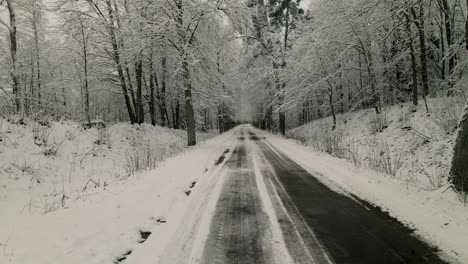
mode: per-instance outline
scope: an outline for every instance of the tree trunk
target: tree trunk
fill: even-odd
[[[89,93],[88,74],[88,55],[86,47],[86,45],[83,45],[83,49],[84,69],[84,80],[85,86],[84,84],[85,92],[85,109],[86,117],[88,122],[88,126],[91,127],[90,105],[89,98]]]
[[[130,105],[133,105],[135,120],[135,122],[138,122],[138,111],[136,99],[131,76],[130,70],[126,61],[124,58],[121,62],[121,64],[125,65],[125,73],[127,77],[128,90],[130,91],[131,101]],[[113,0],[113,4],[115,9],[115,21],[117,25],[119,31],[123,30],[120,18],[118,5],[116,0]],[[122,35],[120,33],[117,41],[121,50],[125,50],[125,46],[124,39]],[[127,1],[124,1],[124,7],[128,15],[129,12],[128,9]],[[125,74],[124,76],[124,83],[125,81]]]
[[[12,89],[15,96],[15,105],[17,113],[23,115],[23,96],[19,82],[18,72],[17,67],[17,26],[15,9],[13,5],[13,0],[7,0],[7,6],[9,14],[10,25],[8,26],[5,24],[8,27],[10,40],[11,67]]]
[[[450,174],[450,179],[457,189],[464,192],[468,192],[468,128],[468,103],[464,110],[463,115],[460,121],[455,143],[454,150],[454,154],[451,167]]]
[[[35,42],[36,63],[37,67],[37,94],[38,96],[37,100],[39,105],[41,105],[41,78],[40,56],[40,55],[38,35],[37,20],[37,9],[33,10],[33,27]],[[37,8],[36,5],[35,8]]]
[[[184,87],[186,127],[187,131],[187,138],[188,146],[196,145],[196,139],[195,128],[196,130],[194,107],[193,109],[192,86],[190,72],[188,61],[188,56],[185,49],[191,46],[193,39],[194,34],[197,27],[191,32],[191,37],[188,37],[187,32],[184,28],[184,22],[183,24],[184,15],[183,0],[178,0],[176,4],[178,10],[177,19],[178,28],[180,32],[181,40],[185,47],[183,47],[179,50],[180,54],[180,59],[182,59],[182,75]]]
[[[453,45],[454,43],[452,34],[451,11],[447,0],[441,0],[442,4],[442,10],[444,14],[444,18],[445,28],[446,38],[448,46],[448,62],[449,74],[452,75],[455,67],[455,60],[453,52]],[[450,88],[452,88],[452,82],[450,82]]]
[[[329,98],[330,107],[333,120],[333,125],[332,130],[333,132],[336,128],[337,122],[336,118],[336,114],[334,104],[334,94],[333,87],[329,82],[329,85],[330,87],[328,92]]]
[[[366,57],[367,58],[368,66],[367,68],[371,84],[371,88],[373,101],[373,105],[377,115],[381,113],[380,91],[377,91],[376,82],[376,77],[373,64],[372,56],[369,51]]]
[[[411,64],[412,72],[412,101],[414,106],[418,106],[418,86],[417,69],[415,49],[413,44],[411,28],[410,19],[408,14],[405,14],[406,22],[406,28],[408,36],[408,40],[410,51]]]
[[[465,23],[465,38],[466,50],[468,50],[468,11],[466,16]],[[466,0],[466,4],[468,8],[468,0]]]
[[[367,104],[364,100],[365,98],[363,92],[364,92],[363,85],[363,75],[362,70],[359,70],[359,79],[358,94],[360,95],[361,107],[367,108]],[[362,65],[361,54],[362,53],[358,52],[358,59],[359,65],[358,63],[359,69],[362,69]]]
[[[109,31],[111,39],[112,44],[114,61],[116,64],[117,69],[120,83],[124,97],[127,109],[131,124],[134,124],[136,121],[135,114],[132,108],[129,96],[128,95],[124,74],[120,60],[120,54],[118,48],[117,41],[114,28],[114,16],[113,11],[110,0],[106,1],[109,16],[110,18],[109,27]]]
[[[440,38],[441,46],[440,44],[442,57],[441,62],[441,79],[444,80],[445,80],[445,70],[446,66],[445,51],[445,44],[444,29],[443,22],[441,22],[439,26],[440,34]],[[440,11],[441,15],[441,20],[443,16],[443,11]]]
[[[420,46],[420,58],[421,64],[420,71],[423,87],[423,96],[427,96],[429,93],[428,74],[427,65],[427,51],[426,44],[425,29],[424,14],[423,3],[421,3],[419,7],[419,17],[412,6],[411,11],[414,18],[414,22],[418,29],[419,42]]]
[[[166,106],[166,78],[167,66],[166,57],[163,57],[162,60],[161,65],[162,69],[161,78],[161,82],[160,101],[160,108],[161,122],[161,126],[166,126],[167,109]]]
[[[137,123],[138,119],[137,102],[134,91],[133,84],[129,67],[127,66],[125,66],[125,71],[128,87],[128,89],[130,93],[131,102],[133,106],[135,116],[135,120]],[[125,61],[124,64],[126,64]],[[125,80],[125,77],[124,78]]]
[[[182,65],[182,70],[184,85],[185,107],[186,122],[187,128],[187,138],[188,146],[196,145],[195,122],[194,110],[193,105],[192,98],[191,83],[189,67],[185,54],[181,57],[183,58]]]
[[[279,115],[279,132],[283,135],[285,135],[286,129],[286,121],[285,114],[283,110],[280,110]]]
[[[380,93],[381,92],[377,90],[376,83],[377,82],[373,63],[373,58],[370,50],[369,52],[366,46],[362,40],[360,40],[360,43],[363,55],[367,65],[367,73],[368,73],[371,90],[371,97],[372,105],[374,108],[376,112],[376,114],[380,114],[381,110]]]
[[[139,57],[136,62],[135,65],[135,72],[137,88],[136,93],[136,98],[137,102],[136,106],[137,116],[137,122],[140,124],[144,123],[144,109],[143,105],[142,86],[142,79],[143,71],[141,55],[139,55]]]
[[[279,132],[283,135],[285,135],[286,129],[286,120],[284,106],[283,108],[285,97],[285,92],[286,84],[283,79],[280,84],[279,99]],[[289,5],[286,9],[285,17],[284,36],[284,52],[286,52],[288,48],[288,40],[290,27],[289,20]],[[281,66],[284,70],[286,66],[286,61],[284,57],[282,59],[283,61]]]
[[[219,132],[220,134],[225,132],[224,127],[224,109],[223,104],[219,104],[221,105],[218,105],[218,126]]]
[[[34,70],[35,68],[33,59],[31,57],[31,74],[29,86],[30,91],[28,96],[25,96],[25,104],[24,102],[25,111],[27,115],[31,113],[31,111],[34,107],[34,97],[35,93],[34,84]],[[27,90],[26,85],[26,75],[23,82],[25,83],[24,88],[25,92]]]
[[[176,101],[176,106],[174,116],[175,117],[174,124],[174,129],[180,129],[180,103],[178,99]]]
[[[153,71],[153,55],[151,50],[150,55],[149,69],[150,77],[150,88],[149,103],[149,107],[151,123],[154,126],[156,126],[156,122],[155,103],[155,80],[157,83],[157,79],[156,81],[155,78]]]

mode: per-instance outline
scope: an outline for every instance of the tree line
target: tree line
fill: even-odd
[[[229,1],[149,0],[58,0],[49,5],[41,0],[1,0],[0,33],[5,36],[0,41],[0,95],[2,116],[12,112],[23,118],[41,114],[83,121],[89,127],[95,118],[116,122],[129,121],[132,125],[148,122],[177,129],[187,129],[187,145],[196,145],[196,131],[217,128],[222,132],[226,130],[234,118],[234,100],[239,89],[235,84],[239,78],[236,61],[242,50],[241,44],[234,36],[248,27],[250,11],[244,4]]]
[[[398,0],[392,1],[370,0],[314,0],[305,11],[300,0],[250,0],[248,5],[256,10],[252,15],[253,29],[246,42],[246,55],[244,59],[246,96],[254,107],[252,118],[255,125],[261,128],[284,134],[286,130],[331,115],[332,124],[323,131],[333,131],[338,127],[337,116],[355,110],[373,108],[377,116],[382,113],[384,107],[409,102],[413,105],[423,104],[425,111],[431,113],[430,97],[452,97],[466,103],[468,80],[468,0]],[[450,178],[457,190],[468,191],[468,107],[459,124]]]
[[[332,128],[337,126],[336,115],[358,109],[373,108],[378,115],[383,107],[409,101],[416,105],[422,103],[429,113],[428,97],[449,96],[465,97],[467,82],[467,2],[463,0],[399,0],[395,1],[357,0],[346,1],[328,0],[313,1],[305,12],[301,7],[301,0],[251,0],[249,4],[257,9],[253,19],[256,31],[251,38],[256,40],[250,46],[250,56],[245,59],[245,64],[251,77],[248,85],[253,103],[256,107],[254,119],[261,126],[284,134],[286,126],[290,128],[331,115],[334,121]],[[256,76],[263,76],[260,81]]]

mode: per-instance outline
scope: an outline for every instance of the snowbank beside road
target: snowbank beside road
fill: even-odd
[[[454,98],[434,98],[429,100],[430,113],[426,113],[423,102],[416,108],[408,103],[384,108],[380,115],[376,115],[373,109],[362,110],[337,116],[337,129],[332,132],[332,117],[327,117],[293,129],[287,132],[287,136],[296,139],[318,151],[328,152],[334,156],[351,160],[357,165],[389,174],[411,186],[426,190],[432,190],[437,189],[446,184],[453,150],[453,133],[464,105],[464,101]]]
[[[157,218],[166,214],[179,196],[185,198],[184,190],[188,188],[192,180],[197,178],[204,170],[203,166],[209,166],[207,159],[218,141],[206,145],[203,137],[199,140],[201,147],[181,156],[194,155],[187,165],[176,164],[181,159],[176,157],[165,162],[163,160],[185,150],[186,141],[184,131],[146,125],[132,126],[125,124],[118,124],[104,130],[89,129],[84,131],[78,124],[69,122],[49,124],[45,126],[34,123],[19,125],[0,120],[0,231],[0,263],[111,263],[140,238],[139,229],[160,224]],[[132,177],[128,177],[129,159],[136,155],[151,155],[138,157],[151,158],[157,170],[136,173]]]

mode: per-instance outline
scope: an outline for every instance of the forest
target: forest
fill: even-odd
[[[193,1],[183,0],[161,1],[157,0],[1,0],[0,5],[0,91],[0,114],[5,118],[14,116],[17,122],[28,119],[76,120],[89,127],[98,122],[140,124],[144,123],[186,130],[188,146],[196,144],[196,132],[217,129],[222,132],[233,126],[236,121],[253,122],[257,127],[286,134],[286,130],[332,115],[331,131],[340,126],[335,116],[371,107],[378,116],[385,107],[408,102],[415,106],[422,103],[427,114],[436,111],[449,113],[441,118],[448,133],[453,133],[458,125],[459,113],[431,105],[429,98],[448,98],[456,104],[464,105],[467,89],[468,37],[467,2],[460,0],[404,0],[390,1],[368,0],[337,1],[263,0],[230,1],[220,0]]]

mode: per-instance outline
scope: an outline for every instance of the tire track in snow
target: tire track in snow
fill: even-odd
[[[242,140],[239,145],[235,148],[231,156],[225,165],[229,171],[226,176],[227,178],[221,195],[217,203],[216,211],[211,224],[210,234],[206,242],[202,262],[207,264],[224,263],[272,263],[272,255],[269,237],[268,222],[268,218],[263,210],[251,161],[248,157],[245,144]]]

